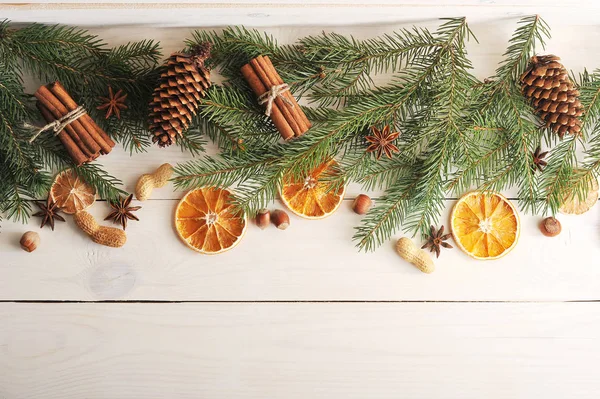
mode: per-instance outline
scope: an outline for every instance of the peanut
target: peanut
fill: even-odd
[[[122,247],[126,242],[126,235],[124,231],[117,228],[98,225],[93,216],[85,211],[80,211],[74,214],[74,220],[78,227],[91,237],[93,241],[99,244],[111,247]]]
[[[428,274],[431,273],[436,269],[432,259],[426,252],[414,245],[414,244],[408,237],[401,237],[396,244],[396,251],[405,260],[414,265],[421,271]]]
[[[156,171],[150,174],[143,174],[139,179],[136,185],[135,192],[136,198],[140,201],[144,201],[149,198],[154,188],[159,188],[165,186],[173,173],[173,168],[169,163],[165,163],[156,169]]]

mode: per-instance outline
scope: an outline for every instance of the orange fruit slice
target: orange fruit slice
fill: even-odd
[[[336,175],[336,170],[337,162],[331,160],[322,164],[311,172],[308,176],[300,180],[295,180],[290,176],[284,176],[281,192],[281,198],[285,205],[295,214],[304,218],[311,219],[321,219],[330,215],[336,211],[342,202],[345,191],[345,185],[336,190],[332,190],[328,182],[319,180],[320,177]]]
[[[596,178],[592,177],[588,182],[588,187],[587,197],[580,199],[577,194],[566,195],[559,211],[564,214],[570,214],[579,215],[588,211],[598,202],[599,194],[599,186]],[[581,170],[575,169],[574,174]]]
[[[245,215],[235,210],[231,203],[232,195],[230,191],[213,187],[205,187],[190,191],[181,199],[176,208],[175,217],[175,225],[179,236],[186,245],[195,251],[205,254],[217,254],[227,251],[238,244],[246,231],[247,223]]]
[[[50,189],[49,195],[61,210],[68,214],[74,214],[79,211],[87,209],[95,202],[96,196],[96,189],[85,182],[70,168],[57,175]]]
[[[487,192],[471,192],[460,198],[452,210],[451,217],[452,234],[459,248],[475,259],[486,260],[497,259],[505,255],[513,249],[518,240],[520,232],[520,222],[516,208],[509,200],[500,194]]]

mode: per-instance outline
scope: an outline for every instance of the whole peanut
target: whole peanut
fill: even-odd
[[[427,274],[431,273],[435,270],[435,266],[432,259],[426,252],[414,245],[414,244],[408,237],[404,237],[399,239],[396,245],[396,250],[401,257],[410,263],[416,266],[418,269]]]
[[[149,198],[154,188],[157,188],[165,186],[173,173],[173,168],[168,162],[160,166],[156,171],[150,174],[143,174],[139,179],[136,185],[135,192],[136,198],[141,201],[144,201]]]
[[[92,215],[85,211],[80,211],[74,214],[74,219],[77,225],[81,229],[90,236],[93,241],[99,244],[111,247],[122,247],[126,242],[126,235],[124,231],[113,227],[102,226],[97,223]]]

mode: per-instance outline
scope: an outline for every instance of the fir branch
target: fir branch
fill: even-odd
[[[527,66],[538,45],[544,46],[544,41],[549,35],[548,25],[538,16],[530,16],[521,20],[510,41],[501,63],[494,76],[474,88],[473,95],[474,100],[471,107],[474,124],[494,129],[484,132],[478,141],[479,149],[475,149],[470,161],[465,161],[453,177],[448,186],[454,193],[459,194],[473,187],[485,190],[501,191],[514,185],[518,185],[521,204],[526,211],[536,212],[539,205],[539,183],[532,165],[532,152],[540,143],[543,133],[539,127],[529,105],[525,103],[518,86],[520,75]]]
[[[119,187],[123,185],[121,181],[108,173],[95,163],[90,163],[73,168],[76,174],[97,190],[97,195],[101,198],[110,201],[117,201],[122,196],[126,196],[128,193]]]
[[[174,169],[174,176],[172,180],[177,189],[185,189],[208,186],[228,187],[237,183],[243,183],[263,173],[266,168],[277,161],[276,157],[264,158],[261,150],[253,152],[246,152],[232,156],[225,154],[218,157],[212,158],[207,157],[177,165]]]
[[[411,31],[405,29],[383,36],[363,41],[345,37],[335,33],[324,33],[319,36],[311,36],[300,40],[299,45],[309,61],[320,68],[319,76],[321,79],[313,88],[310,98],[323,106],[338,105],[347,97],[368,89],[372,84],[372,75],[387,72],[396,72],[408,60],[424,56],[435,50],[440,43],[427,30],[415,28]],[[314,86],[310,84],[307,88]]]
[[[413,128],[404,131],[402,136],[408,136],[404,145],[414,146],[415,143],[425,143],[420,162],[414,164],[413,174],[408,178],[401,177],[396,184],[389,187],[384,197],[383,202],[369,212],[354,236],[358,247],[365,250],[372,250],[386,240],[403,224],[403,229],[425,234],[426,230],[438,219],[443,207],[443,190],[445,177],[458,153],[465,150],[460,146],[467,123],[462,112],[469,101],[469,93],[476,81],[469,71],[472,67],[466,56],[465,43],[471,33],[464,19],[450,19],[442,25],[435,34],[443,43],[436,51],[418,62],[422,78],[413,83],[415,90],[423,85],[427,87],[430,99],[423,110],[414,115]]]
[[[555,179],[549,186],[549,190],[546,199],[544,211],[555,213],[562,204],[565,198],[575,195],[581,199],[586,197],[592,179],[597,179],[600,174],[600,127],[599,123],[600,111],[600,71],[596,70],[591,75],[586,70],[580,75],[578,87],[581,101],[585,111],[582,117],[582,131],[588,139],[588,144],[584,154],[584,161],[581,165],[577,165],[577,143],[580,141],[570,137],[567,143],[560,147],[561,152],[553,156],[559,160],[556,164],[549,165]],[[553,160],[552,154],[549,161]]]
[[[279,196],[282,181],[284,174],[281,168],[265,168],[264,172],[259,175],[255,175],[252,179],[244,181],[239,184],[235,199],[235,206],[243,210],[246,214],[255,215],[257,210],[265,208]]]
[[[23,75],[27,73],[44,81],[60,80],[67,88],[74,99],[111,135],[131,149],[138,149],[149,143],[145,127],[149,98],[156,81],[158,70],[155,66],[160,56],[157,43],[147,40],[109,49],[101,39],[84,30],[68,27],[33,24],[17,29],[11,28],[8,21],[1,21],[0,29],[0,211],[6,213],[8,217],[24,221],[28,217],[30,209],[27,200],[39,198],[46,194],[51,182],[49,171],[75,166],[56,137],[50,134],[40,136],[32,143],[28,143],[31,133],[23,128],[24,122],[30,122],[40,117],[23,89]],[[100,196],[114,199],[125,192],[118,187],[120,182],[95,164],[89,164],[75,169],[86,181],[96,188]],[[126,91],[130,102],[121,119],[106,120],[96,109],[98,98],[105,95],[109,85]]]

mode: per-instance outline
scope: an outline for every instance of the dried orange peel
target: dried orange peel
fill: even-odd
[[[510,201],[499,193],[485,192],[471,192],[460,198],[452,210],[451,217],[452,234],[458,247],[473,258],[481,260],[491,260],[500,258],[510,252],[517,244],[520,233],[520,222],[516,208]]]
[[[85,182],[70,168],[57,175],[50,189],[49,196],[57,205],[63,211],[68,214],[74,214],[90,207],[95,202],[96,196],[96,189]]]
[[[325,176],[335,176],[337,173],[337,161],[331,160],[322,164],[302,179],[295,179],[290,175],[284,176],[280,193],[281,199],[291,212],[303,218],[310,219],[322,219],[334,213],[339,207],[343,200],[346,187],[343,185],[336,189],[332,189],[330,181],[323,181]]]
[[[229,190],[212,187],[205,187],[190,191],[181,199],[176,208],[175,215],[175,227],[180,238],[188,247],[200,253],[212,255],[221,253],[233,248],[240,242],[247,228],[247,221],[245,215],[235,209],[232,203],[233,196]]]
[[[579,215],[588,211],[598,202],[599,194],[599,189],[598,180],[592,175],[588,182],[587,193],[586,197],[580,199],[577,194],[566,195],[559,211],[564,214],[570,214]],[[580,172],[580,170],[576,169],[572,172],[576,173]]]

